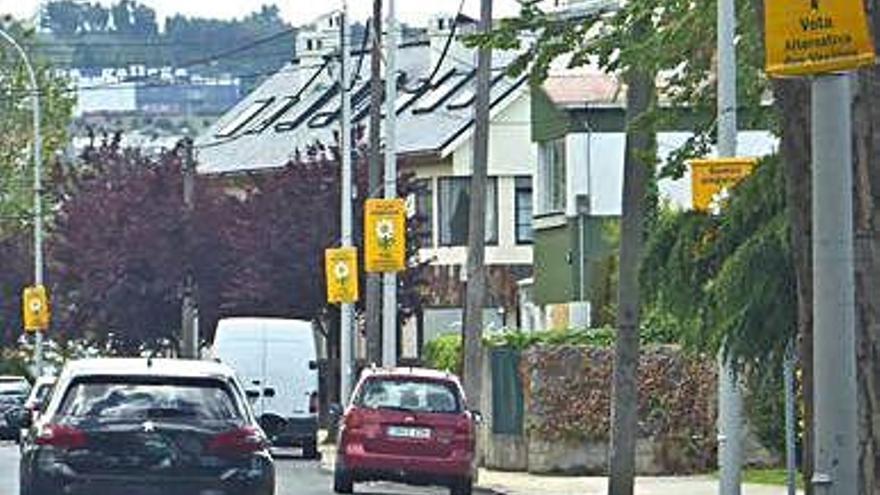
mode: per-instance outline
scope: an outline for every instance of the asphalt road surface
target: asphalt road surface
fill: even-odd
[[[276,495],[333,495],[331,474],[322,470],[318,462],[301,460],[292,455],[284,455],[276,460]],[[18,447],[13,443],[0,443],[0,495],[18,495]],[[355,489],[355,494],[368,495],[445,495],[449,493],[447,489],[413,487],[385,484],[358,484]]]

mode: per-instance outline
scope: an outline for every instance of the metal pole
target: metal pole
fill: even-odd
[[[855,349],[854,266],[852,188],[852,99],[849,75],[826,75],[814,78],[812,89],[812,125],[813,243],[814,333],[815,469],[812,481],[817,495],[850,495],[858,493],[857,406]]]
[[[743,440],[742,397],[736,373],[733,364],[721,353],[719,357],[719,413],[718,456],[720,472],[719,490],[721,495],[739,495],[741,491],[743,453],[742,446]],[[717,20],[718,82],[718,149],[720,157],[735,157],[737,153],[737,96],[735,32],[736,28],[735,0],[719,0]]]
[[[192,140],[186,138],[182,144],[184,153],[183,174],[183,182],[185,233],[184,253],[186,257],[185,264],[185,273],[181,313],[181,354],[183,358],[190,359],[196,358],[198,349],[195,322],[196,313],[195,286],[193,274],[191,244],[192,237],[193,213],[195,205],[195,160]]]
[[[350,47],[348,19],[348,2],[343,0],[343,8],[340,25],[341,39],[340,47],[341,55],[340,85],[341,93],[341,130],[340,135],[341,167],[341,243],[344,248],[353,246],[352,231],[352,197],[351,124],[350,120],[351,112],[351,104],[349,88],[350,80]],[[354,306],[350,304],[342,304],[341,308],[340,349],[341,358],[340,389],[340,399],[343,404],[347,404],[351,392],[353,379],[354,335],[353,325],[354,321]]]
[[[786,352],[783,368],[784,389],[785,397],[785,425],[787,480],[787,495],[796,495],[797,488],[796,487],[797,467],[796,462],[796,417],[795,368],[796,360],[794,343],[790,342]]]
[[[42,151],[41,118],[39,87],[35,72],[25,51],[6,31],[0,29],[0,36],[13,46],[22,59],[27,71],[31,87],[33,130],[33,158],[34,162],[33,177],[34,239],[34,284],[38,286],[44,284],[43,238],[42,193]],[[43,368],[43,358],[42,354],[43,340],[42,330],[35,333],[34,365],[36,375],[41,377]]]
[[[385,128],[386,134],[385,167],[384,174],[385,180],[384,195],[386,199],[392,199],[397,197],[397,127],[396,111],[397,89],[397,56],[398,28],[396,20],[395,0],[388,0],[387,27],[387,40],[386,95]],[[393,273],[386,273],[383,278],[383,353],[383,365],[388,367],[397,366],[397,275]]]

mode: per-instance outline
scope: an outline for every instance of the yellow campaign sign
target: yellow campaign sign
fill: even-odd
[[[849,70],[875,63],[875,52],[869,29],[863,0],[766,0],[765,6],[766,48],[766,72],[773,76],[799,76]]]
[[[327,287],[327,301],[332,304],[357,302],[359,295],[357,252],[356,248],[341,248],[339,249],[326,249],[325,254],[325,264]]]
[[[718,201],[724,191],[734,186],[751,174],[757,164],[757,160],[753,158],[729,158],[727,159],[717,159],[695,160],[690,162],[692,169],[692,201],[694,209],[700,211],[710,211],[714,203]]]
[[[44,331],[48,329],[50,321],[50,310],[47,290],[43,285],[25,287],[23,294],[22,300],[23,306],[23,321],[26,332]]]
[[[368,273],[397,272],[405,270],[406,266],[406,202],[402,199],[368,199],[365,206],[365,268]]]

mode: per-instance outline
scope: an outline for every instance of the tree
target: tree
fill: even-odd
[[[21,290],[33,280],[33,256],[31,247],[32,223],[33,132],[29,82],[22,60],[4,41],[0,40],[0,132],[0,346],[11,345],[22,334],[21,313]],[[65,144],[67,127],[71,117],[73,101],[64,90],[64,82],[57,79],[30,50],[29,56],[37,74],[42,110],[41,130],[43,137],[43,156],[52,158]],[[34,36],[33,31],[24,25],[0,19],[0,26],[25,47]],[[44,180],[50,178],[51,168],[47,166]],[[50,204],[44,211],[51,211]]]
[[[192,262],[197,283],[202,337],[209,342],[218,317],[239,315],[272,316],[314,319],[326,311],[323,251],[337,243],[339,179],[333,151],[314,149],[281,169],[246,177],[231,178],[199,177],[196,186],[196,206],[193,239],[186,240],[182,192],[182,150],[172,150],[154,158],[119,148],[119,136],[87,149],[81,165],[68,171],[63,181],[65,193],[51,238],[52,283],[56,294],[56,323],[59,333],[105,341],[112,332],[117,347],[124,353],[176,342],[179,334],[181,285],[187,259]],[[421,279],[418,265],[401,280],[401,318],[410,317],[420,306]],[[414,192],[415,183],[406,175],[401,178],[401,194]],[[409,234],[410,242],[417,242],[419,221],[415,221]],[[359,184],[366,185],[365,167],[360,167]]]

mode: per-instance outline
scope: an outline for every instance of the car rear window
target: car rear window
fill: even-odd
[[[28,382],[24,380],[12,380],[6,379],[4,380],[0,380],[0,395],[25,395],[29,392],[30,386]]]
[[[206,420],[223,420],[238,419],[242,417],[240,409],[227,385],[219,380],[164,380],[101,377],[75,380],[67,390],[60,406],[58,414],[65,417],[120,419],[182,418]]]
[[[461,403],[457,389],[452,384],[435,380],[425,380],[401,378],[372,378],[365,381],[356,400],[356,406],[372,409],[388,409],[418,412],[439,413],[456,413],[461,412]]]

